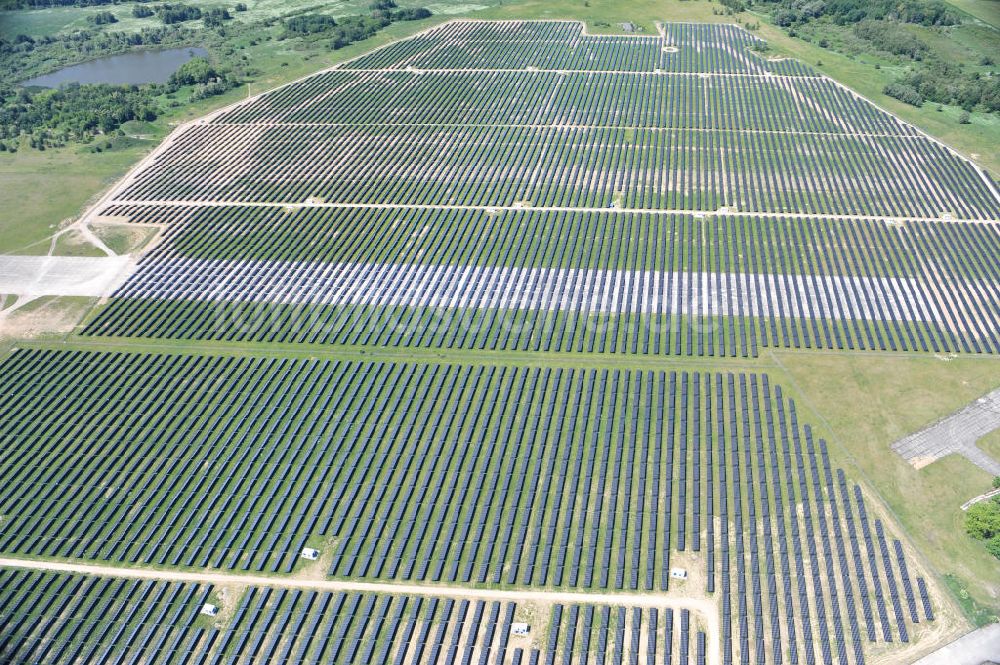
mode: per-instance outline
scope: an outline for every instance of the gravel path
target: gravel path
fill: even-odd
[[[189,572],[131,567],[125,568],[75,562],[55,562],[1,557],[0,566],[123,578],[202,583],[217,585],[245,585],[316,590],[379,593],[446,597],[488,601],[553,603],[570,604],[578,603],[633,607],[646,607],[686,609],[696,613],[705,626],[708,662],[712,665],[719,665],[721,651],[719,641],[720,630],[718,606],[709,600],[648,593],[626,594],[559,591],[507,590],[485,589],[423,584],[405,584],[260,576],[219,572]]]

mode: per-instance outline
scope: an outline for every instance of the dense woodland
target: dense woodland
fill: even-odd
[[[28,9],[39,8],[62,7],[68,6],[73,7],[85,7],[120,4],[125,4],[120,0],[0,0],[0,9]],[[140,2],[145,0],[135,0]]]
[[[112,132],[129,120],[154,120],[157,116],[157,108],[153,96],[152,86],[72,85],[53,90],[34,90],[22,88],[0,88],[0,149],[16,151],[15,139],[23,135],[28,136],[29,147],[41,149],[61,145],[72,140],[84,140],[99,134]]]
[[[44,149],[76,142],[92,143],[97,137],[118,131],[122,124],[131,120],[152,120],[179,103],[175,94],[184,87],[189,101],[220,94],[242,83],[251,71],[245,59],[233,58],[230,42],[234,36],[275,26],[272,20],[263,24],[232,22],[233,14],[226,8],[203,9],[182,3],[134,3],[130,6],[94,13],[91,22],[94,28],[41,38],[20,35],[12,39],[0,39],[0,151],[13,151],[21,147]],[[138,47],[166,47],[196,44],[208,45],[223,54],[231,52],[223,69],[200,57],[185,63],[164,85],[123,86],[97,85],[73,85],[56,90],[23,88],[18,85],[20,81],[84,59],[128,51]],[[432,15],[426,8],[398,8],[392,0],[375,0],[366,14],[338,19],[320,14],[297,15],[275,25],[284,31],[277,33],[278,38],[319,40],[333,50],[367,38],[395,21],[418,20]],[[106,26],[117,21],[114,12],[130,12],[137,17],[158,17],[164,25],[135,32],[108,30]],[[231,12],[246,11],[245,3],[237,3]],[[85,1],[53,4],[113,4]],[[45,6],[31,1],[26,6]]]
[[[990,69],[994,63],[991,56],[984,56],[980,62],[965,63],[949,61],[939,56],[915,31],[914,27],[936,30],[946,30],[961,23],[964,17],[940,0],[783,0],[762,3],[770,8],[773,22],[793,35],[815,39],[823,48],[837,48],[833,35],[842,34],[858,39],[868,52],[890,56],[906,67],[906,71],[883,89],[886,94],[918,107],[927,102],[959,106],[968,111],[1000,112],[1000,78]]]
[[[305,37],[329,39],[330,48],[336,50],[370,37],[391,24],[398,21],[419,20],[430,17],[432,12],[425,8],[398,8],[394,0],[378,0],[369,7],[370,11],[368,15],[349,16],[338,21],[326,15],[320,14],[303,14],[284,20],[285,31],[282,37]]]
[[[773,14],[773,20],[778,26],[786,27],[822,17],[828,17],[841,26],[868,20],[885,20],[903,23],[911,23],[929,26],[944,26],[957,24],[960,20],[959,16],[945,4],[937,0],[786,0],[777,4]]]
[[[162,98],[176,92],[184,86],[193,86],[191,98],[196,99],[223,93],[239,83],[229,72],[219,71],[206,58],[193,58],[178,69],[164,85],[69,85],[54,89],[27,88],[11,86],[0,86],[0,151],[17,151],[19,137],[26,136],[29,147],[42,150],[67,144],[72,141],[87,142],[99,135],[113,133],[129,120],[152,121],[162,112]]]

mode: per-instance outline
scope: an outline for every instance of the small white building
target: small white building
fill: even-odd
[[[517,636],[527,636],[530,632],[530,628],[529,624],[521,622],[515,622],[511,624],[511,634]]]
[[[677,567],[673,567],[670,571],[670,578],[685,580],[688,576],[686,569]]]
[[[219,608],[214,605],[209,603],[205,603],[200,610],[200,614],[212,617],[214,617],[218,614]]]
[[[316,560],[319,558],[320,552],[319,550],[312,548],[306,547],[302,549],[301,554],[302,558],[309,560]]]

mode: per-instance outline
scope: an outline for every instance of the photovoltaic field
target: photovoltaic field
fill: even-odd
[[[763,347],[993,353],[1000,351],[1000,263],[1000,225],[946,222],[912,222],[897,227],[880,222],[722,215],[702,220],[687,214],[612,212],[327,207],[115,206],[104,211],[106,218],[166,224],[163,243],[147,255],[137,272],[85,331],[89,335],[456,348],[727,356],[756,356]]]
[[[1000,197],[990,179],[969,162],[837,84],[792,61],[769,61],[748,50],[758,42],[733,26],[670,24],[656,37],[590,37],[576,23],[490,23],[455,21],[216,114],[174,135],[152,161],[119,187],[99,212],[102,222],[162,226],[165,239],[86,330],[88,335],[400,346],[755,357],[765,347],[988,353],[1000,351],[996,256],[1000,253]]]
[[[950,149],[796,60],[765,58],[754,36],[731,25],[663,24],[653,36],[592,36],[575,22],[451,21],[183,126],[93,209],[87,223],[159,231],[129,277],[62,345],[30,344],[0,359],[0,555],[121,567],[119,576],[0,568],[0,661],[22,663],[326,663],[843,665],[896,656],[935,632],[936,583],[873,492],[839,462],[785,389],[747,361],[769,350],[1000,354],[1000,194],[988,175]],[[146,579],[127,568],[188,574],[192,578]],[[198,614],[205,602],[222,607],[217,617]]]
[[[545,642],[536,647],[509,632],[518,604],[450,598],[256,587],[247,588],[226,628],[199,625],[198,608],[211,597],[212,585],[122,580],[56,573],[31,573],[0,569],[0,607],[20,609],[17,616],[1,615],[7,628],[0,645],[5,662],[127,662],[212,664],[231,663],[465,663],[484,662],[577,664],[594,657],[618,665],[641,658],[666,665],[706,662],[706,635],[697,629],[689,609],[676,612],[669,608],[579,605],[554,605]]]
[[[125,563],[291,572],[305,543],[324,542],[333,550],[329,574],[336,577],[520,586],[668,591],[671,551],[697,553],[704,563],[696,582],[721,599],[723,653],[797,658],[826,663],[834,654],[860,662],[865,642],[906,640],[921,616],[900,543],[887,540],[881,520],[870,520],[861,490],[830,465],[825,445],[797,420],[795,407],[766,376],[281,360],[277,359],[39,351],[16,353],[4,363],[1,388],[7,418],[0,439],[8,454],[1,466],[0,515],[0,551],[38,556],[83,558]]]

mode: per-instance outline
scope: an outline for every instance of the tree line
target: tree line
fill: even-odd
[[[16,151],[22,136],[28,136],[28,146],[38,149],[61,146],[71,141],[88,141],[99,135],[113,133],[129,120],[153,121],[162,113],[158,97],[176,92],[183,86],[193,86],[192,99],[220,94],[238,84],[238,80],[229,74],[218,70],[206,58],[192,58],[179,68],[165,84],[125,85],[90,84],[72,84],[53,89],[0,86],[0,150]]]

